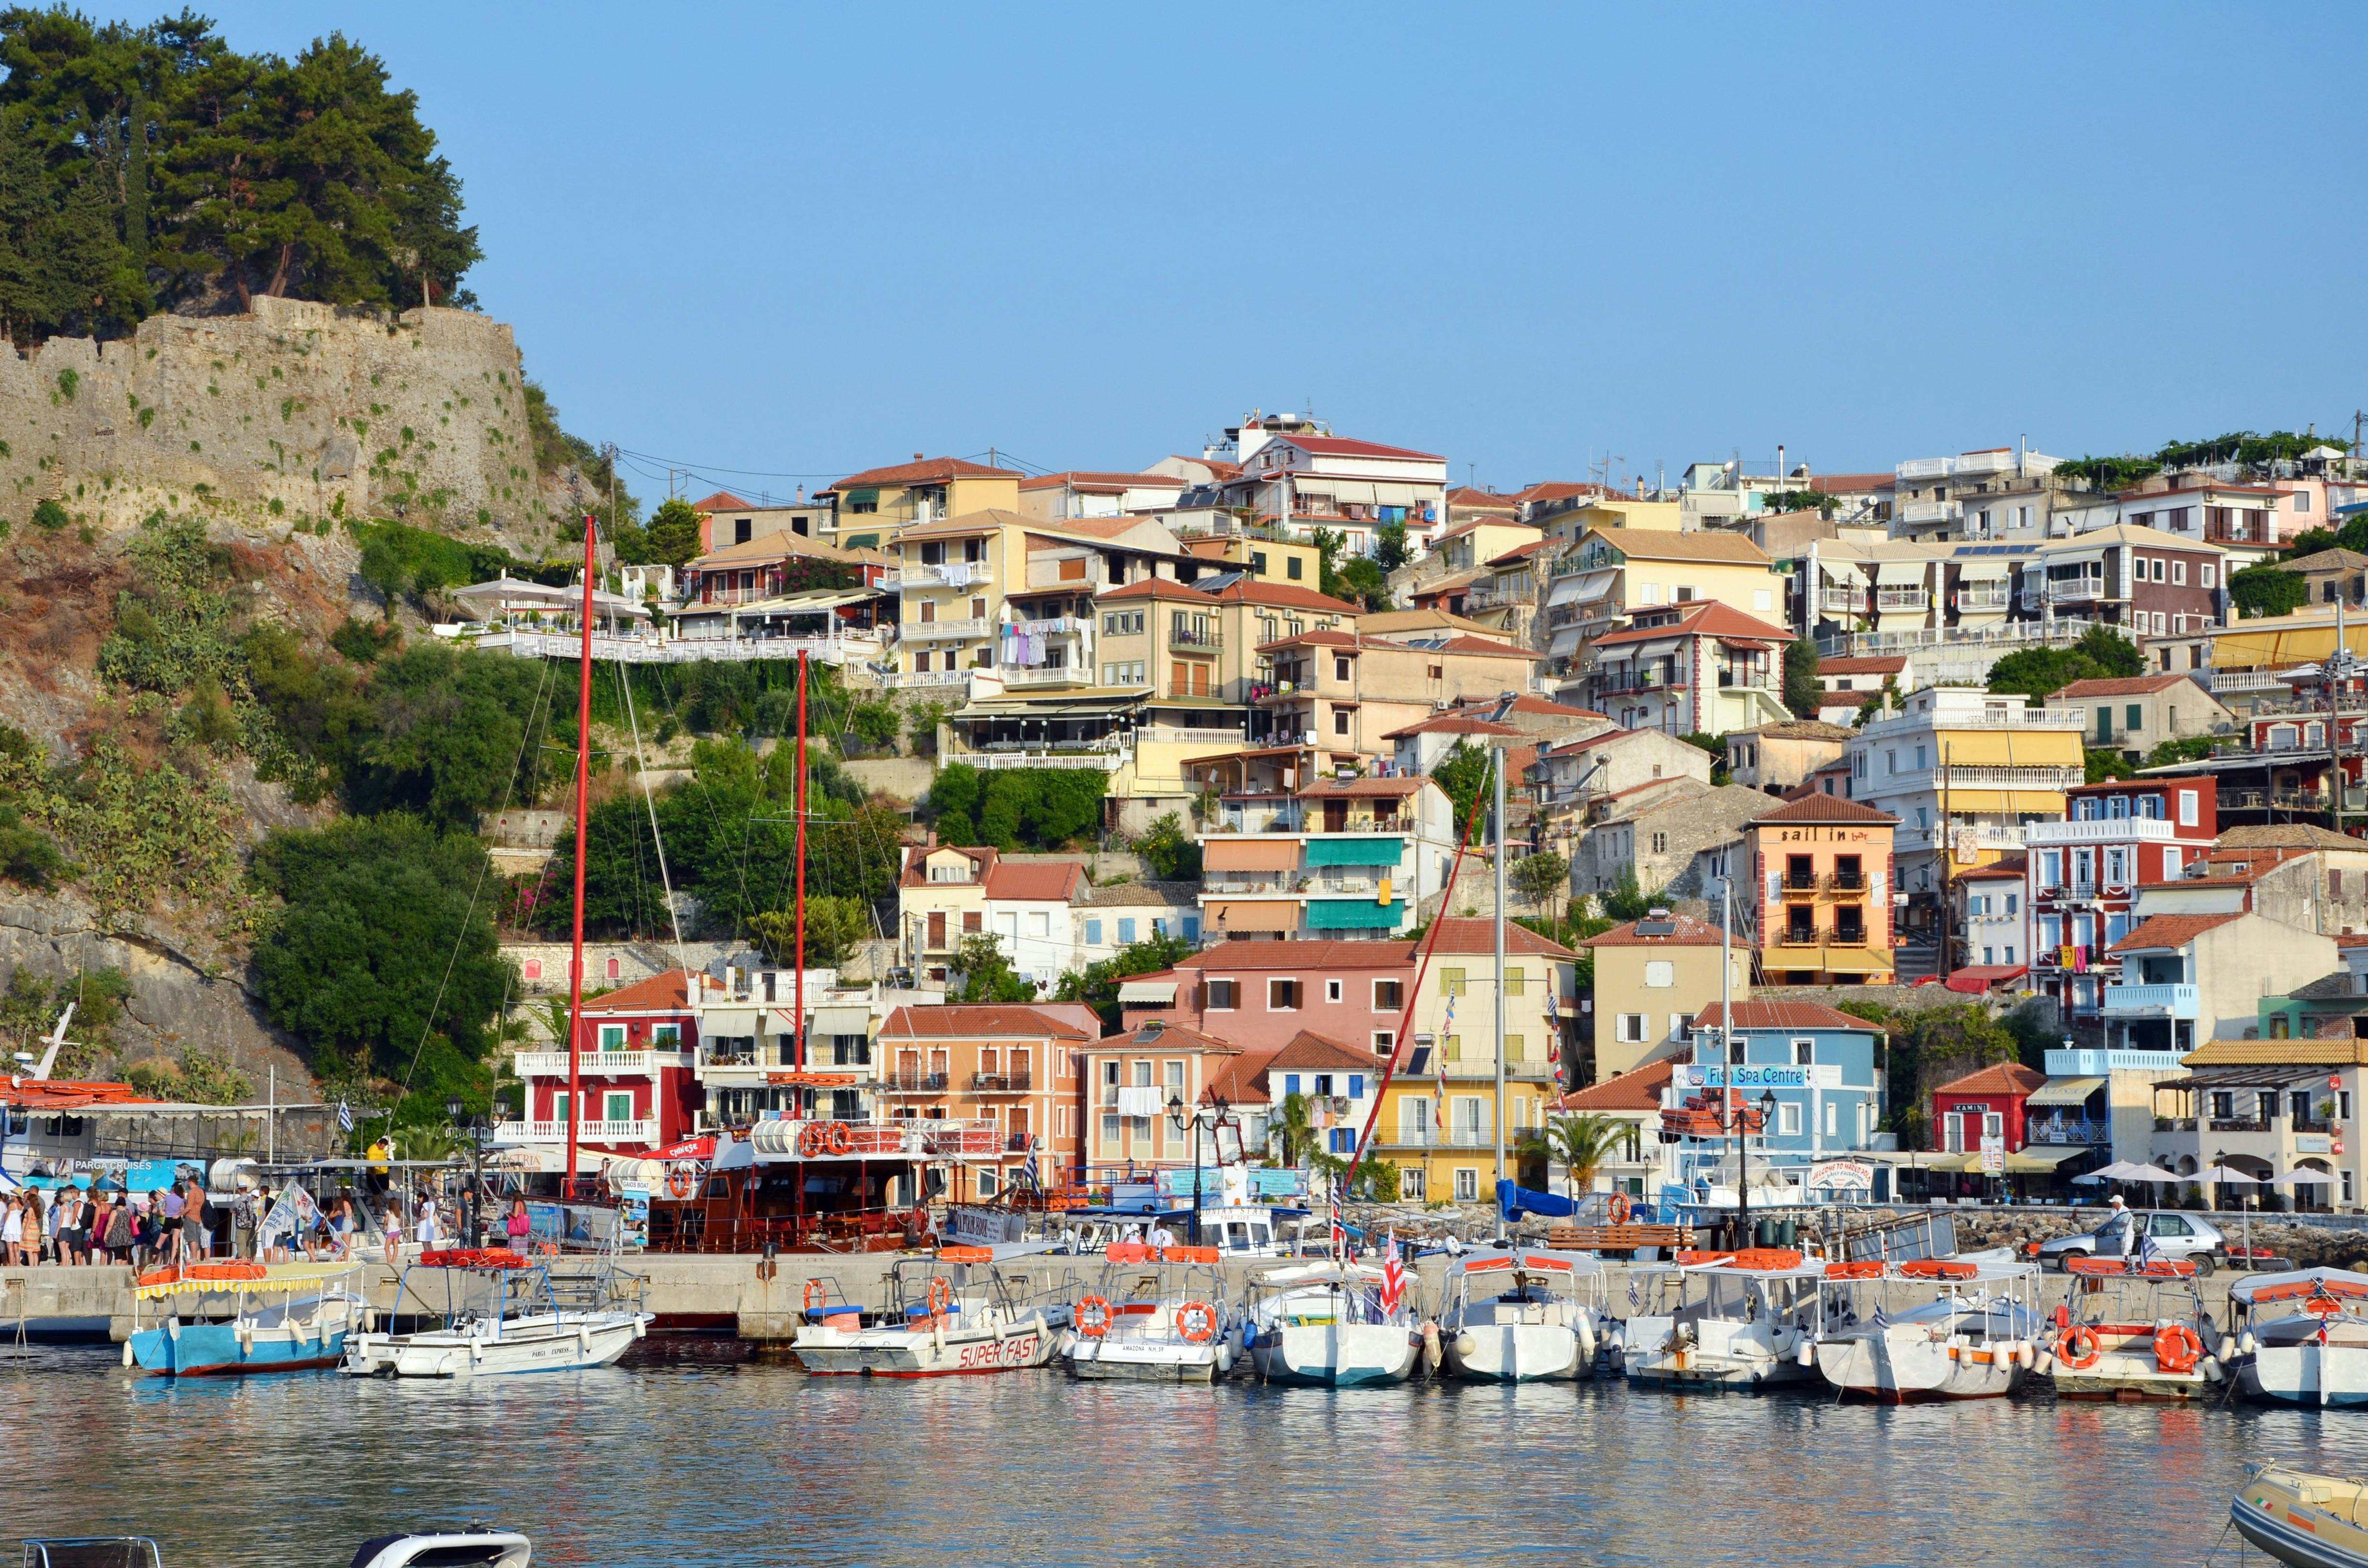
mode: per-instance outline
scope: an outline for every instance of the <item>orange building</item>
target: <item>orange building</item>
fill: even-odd
[[[1892,983],[1896,973],[1891,896],[1896,882],[1892,837],[1899,819],[1856,801],[1817,793],[1777,806],[1745,824],[1745,843],[1755,881],[1748,898],[1758,904],[1758,950],[1765,982],[1773,984]]]
[[[881,1032],[881,1098],[892,1119],[962,1119],[992,1131],[951,1179],[946,1197],[958,1202],[993,1198],[1019,1178],[1030,1151],[1037,1154],[1039,1179],[1047,1187],[1066,1184],[1080,1165],[1078,1077],[1080,1052],[1101,1035],[1099,1017],[1084,1004],[900,1006]]]

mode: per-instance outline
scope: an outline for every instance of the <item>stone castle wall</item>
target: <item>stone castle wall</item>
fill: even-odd
[[[454,531],[493,531],[522,543],[548,521],[536,480],[517,347],[510,327],[471,312],[417,307],[395,318],[299,301],[257,298],[249,315],[150,317],[129,341],[54,338],[26,354],[0,353],[0,517],[23,528],[41,499],[60,501],[76,523],[106,532],[131,527],[154,508],[199,509],[285,525],[359,515],[393,516]]]

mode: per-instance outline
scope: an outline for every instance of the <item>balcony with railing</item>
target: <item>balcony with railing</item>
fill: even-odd
[[[987,618],[964,618],[956,619],[917,620],[905,622],[901,629],[902,640],[907,642],[940,640],[980,640],[992,634],[995,623]]]
[[[659,1123],[655,1118],[620,1120],[586,1120],[576,1123],[575,1137],[579,1143],[609,1144],[653,1144],[659,1140]],[[493,1142],[503,1147],[527,1143],[564,1143],[568,1138],[567,1123],[560,1119],[531,1120],[515,1119],[495,1122],[493,1131]]]
[[[2087,820],[2040,822],[2025,825],[2025,841],[2033,847],[2168,842],[2178,838],[2176,828],[2169,821],[2160,818],[2126,817]]]
[[[2005,611],[2013,606],[2013,592],[2004,582],[1959,588],[1954,592],[1953,600],[1956,608],[1963,612],[1986,611]]]
[[[1841,614],[1860,614],[1866,609],[1866,596],[1863,590],[1850,587],[1826,585],[1818,590],[1816,597],[1817,608],[1824,612]]]
[[[898,1093],[942,1093],[949,1087],[950,1074],[943,1071],[928,1072],[900,1068],[882,1076],[882,1088]]]
[[[1020,1071],[997,1074],[973,1073],[970,1077],[970,1090],[974,1093],[1029,1093],[1033,1089],[1032,1072]]]
[[[896,571],[883,575],[880,585],[892,590],[911,587],[962,587],[994,582],[994,577],[987,562],[982,561],[931,565],[907,562]]]
[[[1875,592],[1876,609],[1880,612],[1925,610],[1930,608],[1931,600],[1930,593],[1924,588],[1880,587]]]
[[[1170,647],[1178,650],[1221,650],[1224,645],[1223,629],[1212,626],[1207,628],[1170,628],[1168,640]]]
[[[2031,1144],[2055,1146],[2081,1146],[2111,1143],[2112,1128],[2108,1121],[2079,1119],[2051,1119],[2044,1121],[2033,1120],[2026,1123],[2026,1142]]]
[[[896,672],[882,677],[882,685],[890,689],[919,689],[938,687],[959,687],[967,686],[970,672],[965,669]]]
[[[1005,686],[1009,689],[1079,687],[1094,685],[1094,673],[1091,665],[1064,664],[1026,667],[1006,667],[1000,671]]]
[[[1948,501],[1911,501],[1895,505],[1894,518],[1899,524],[1910,527],[1927,526],[1948,523],[1957,516],[1958,508],[1955,503]]]
[[[1790,903],[1813,901],[1819,889],[1820,880],[1815,872],[1787,872],[1783,874],[1781,891],[1784,901]]]
[[[691,1052],[677,1050],[648,1050],[641,1051],[589,1051],[578,1052],[577,1068],[578,1075],[627,1076],[652,1076],[666,1067],[690,1067],[693,1060]],[[514,1052],[514,1074],[520,1078],[541,1076],[565,1077],[569,1073],[568,1053],[564,1050]]]
[[[2199,1017],[2199,989],[2196,984],[2111,983],[2103,988],[2102,1011],[2106,1017],[2166,1017],[2193,1020]]]

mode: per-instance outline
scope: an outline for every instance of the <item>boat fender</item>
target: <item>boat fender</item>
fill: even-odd
[[[1467,1330],[1459,1332],[1454,1342],[1454,1346],[1460,1358],[1469,1358],[1476,1347],[1476,1337]]]
[[[1423,1356],[1427,1368],[1433,1372],[1437,1371],[1443,1360],[1443,1347],[1440,1327],[1435,1321],[1426,1321],[1422,1326]]]
[[[1235,1357],[1231,1342],[1221,1342],[1215,1357],[1215,1362],[1218,1375],[1223,1376],[1229,1375],[1235,1363]]]
[[[2215,1383],[2223,1381],[2223,1369],[2220,1360],[2215,1357],[2207,1356],[2199,1363],[2201,1370],[2207,1381]]]
[[[1598,1352],[1598,1339],[1590,1312],[1583,1310],[1578,1312],[1575,1327],[1582,1365],[1592,1365]]]
[[[2055,1366],[2054,1356],[2043,1348],[2036,1353],[2033,1369],[2040,1376],[2052,1376]]]
[[[376,1315],[374,1308],[365,1308],[362,1316],[362,1328],[365,1334],[375,1332]]]
[[[2237,1346],[2240,1354],[2249,1357],[2257,1352],[2258,1343],[2251,1330],[2248,1328],[2239,1338]]]
[[[2027,1372],[2033,1369],[2037,1353],[2032,1344],[2029,1342],[2021,1342],[2016,1347],[2015,1355],[2018,1365]]]
[[[121,1357],[121,1364],[128,1369],[133,1366],[134,1362],[133,1347],[129,1338],[124,1342]]]
[[[648,1324],[646,1319],[637,1316],[633,1323],[633,1335],[636,1340],[646,1338]]]
[[[1799,1341],[1796,1350],[1796,1358],[1798,1365],[1804,1368],[1809,1368],[1815,1365],[1816,1355],[1815,1343],[1804,1337]]]
[[[931,1330],[931,1341],[934,1352],[940,1358],[944,1358],[945,1350],[944,1320],[942,1314],[939,1314],[933,1320]]]

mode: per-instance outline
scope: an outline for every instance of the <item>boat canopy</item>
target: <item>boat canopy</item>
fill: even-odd
[[[366,1265],[357,1261],[328,1263],[295,1263],[262,1266],[227,1264],[197,1264],[145,1275],[133,1290],[134,1297],[149,1301],[182,1295],[275,1293],[312,1290],[336,1281],[359,1278]],[[168,1274],[173,1277],[148,1282],[151,1278]]]
[[[1467,1274],[1505,1271],[1520,1271],[1585,1276],[1603,1273],[1602,1262],[1592,1254],[1555,1252],[1541,1248],[1507,1252],[1491,1252],[1468,1254],[1451,1264],[1451,1270]]]
[[[2229,1299],[2248,1305],[2303,1300],[2314,1295],[2368,1301],[2368,1275],[2344,1269],[2323,1267],[2284,1273],[2249,1277],[2230,1285]]]

